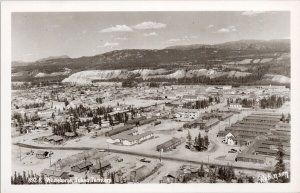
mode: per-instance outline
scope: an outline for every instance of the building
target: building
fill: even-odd
[[[93,165],[90,161],[85,161],[81,163],[73,166],[71,166],[71,171],[79,173],[89,170]]]
[[[197,101],[198,99],[197,95],[185,95],[181,98],[183,98],[183,100],[188,101]]]
[[[41,150],[37,151],[36,156],[38,159],[44,159],[48,157],[49,157],[50,153],[48,151],[44,151]]]
[[[229,109],[237,110],[241,110],[242,109],[242,105],[238,103],[230,103],[229,105]]]
[[[148,167],[150,166],[143,165],[135,169],[129,173],[129,181],[132,182],[139,182],[143,180],[148,177],[151,173],[152,172],[152,168]]]
[[[58,171],[49,169],[45,169],[41,172],[41,176],[42,175],[45,177],[60,179],[69,179],[68,172],[62,171]]]
[[[174,111],[176,112],[175,115],[177,118],[184,118],[195,119],[199,117],[200,115],[200,111],[196,109],[189,109],[183,108],[179,108]]]
[[[172,138],[172,139],[168,141],[163,143],[163,144],[158,145],[156,149],[158,150],[156,151],[160,151],[165,152],[170,151],[174,149],[178,146],[185,142],[185,138],[183,137],[179,138]]]
[[[82,103],[81,101],[75,100],[73,101],[72,101],[68,104],[67,108],[73,108],[74,109],[79,107]]]
[[[54,136],[49,136],[45,138],[46,141],[51,142],[55,144],[61,144],[63,141],[63,137],[56,135],[52,135]]]
[[[155,117],[150,118],[144,119],[139,122],[139,125],[143,125],[151,123],[156,121],[158,119]]]
[[[263,164],[265,163],[266,159],[264,156],[256,155],[241,153],[236,156],[236,161],[249,162]]]
[[[77,136],[76,135],[74,132],[66,132],[65,135],[65,137],[69,138],[73,138]]]
[[[165,176],[163,177],[162,182],[163,183],[168,183],[166,184],[173,183],[179,183],[183,181],[184,172],[180,170],[176,171],[172,171]]]
[[[61,112],[65,110],[65,103],[63,102],[53,101],[51,106],[53,107],[51,108],[55,110],[55,112]]]
[[[227,144],[233,146],[238,144],[238,140],[233,136],[229,136],[227,139]]]
[[[123,145],[134,145],[140,143],[153,137],[154,136],[153,132],[148,131],[140,134],[136,131],[138,130],[131,129],[133,130],[128,130],[123,132],[116,135],[111,136],[110,139],[107,139],[108,144],[109,143],[120,143]]]
[[[95,164],[90,168],[91,172],[95,173],[99,173],[100,171],[100,167],[102,171],[103,171],[107,170],[111,168],[111,163],[109,161],[105,160],[106,161],[100,161],[100,165],[99,162],[95,162],[97,163]]]
[[[290,137],[291,133],[291,125],[289,123],[285,123],[279,122],[280,123],[276,124],[275,129],[273,129],[273,133],[279,135],[289,135]]]
[[[208,130],[212,128],[212,127],[216,125],[220,122],[217,118],[213,118],[211,119],[202,121],[204,122],[204,125],[199,127],[201,128],[199,129],[203,129]]]
[[[105,136],[112,136],[120,133],[125,131],[133,129],[135,126],[136,125],[129,124],[131,125],[127,125],[120,127],[116,128],[105,133]]]
[[[276,117],[262,116],[255,115],[251,115],[244,118],[245,121],[254,122],[262,122],[273,123],[277,124],[280,120],[281,119]]]
[[[56,112],[52,109],[48,109],[50,110],[41,111],[37,111],[39,112],[37,113],[40,118],[51,118],[53,113]]]
[[[133,120],[128,120],[126,124],[129,125],[129,124],[132,125],[140,125],[140,122],[143,120],[148,119],[144,116],[140,116],[142,117],[131,119]]]

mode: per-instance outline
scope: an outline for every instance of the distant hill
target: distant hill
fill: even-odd
[[[49,60],[58,59],[63,59],[70,58],[70,57],[66,55],[63,55],[59,56],[48,56],[50,57],[40,59],[35,62],[41,62]]]
[[[179,45],[167,47],[164,49],[190,50],[192,49],[207,48],[215,48],[222,49],[241,50],[250,49],[257,50],[267,50],[265,49],[274,50],[286,50],[290,49],[290,40],[288,39],[276,39],[274,40],[267,40],[269,41],[261,40],[243,40],[228,42],[219,44],[209,45],[201,44],[183,45]]]
[[[255,72],[259,66],[266,65],[273,65],[277,68],[271,68],[265,73],[273,73],[286,76],[289,76],[290,56],[290,40],[271,40],[267,41],[257,40],[241,40],[226,43],[211,45],[198,44],[190,45],[168,47],[164,49],[132,49],[116,50],[93,56],[87,56],[76,58],[71,58],[67,56],[58,56],[45,58],[22,66],[20,62],[13,62],[13,71],[15,80],[22,80],[23,76],[18,75],[28,74],[26,80],[30,80],[30,77],[39,73],[50,74],[59,74],[64,77],[65,68],[70,69],[71,74],[81,71],[92,70],[128,70],[130,71],[140,69],[157,69],[161,68],[167,71],[179,69],[207,69],[222,66],[228,68],[228,70],[240,70],[247,71],[251,73]],[[19,73],[21,72],[28,72],[26,73]]]

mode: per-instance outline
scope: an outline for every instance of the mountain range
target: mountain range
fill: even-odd
[[[163,68],[168,71],[182,69],[207,69],[218,66],[222,66],[226,68],[253,73],[259,66],[272,65],[266,73],[272,73],[289,77],[290,55],[290,40],[286,39],[278,39],[276,40],[244,40],[228,42],[220,44],[209,45],[203,44],[183,45],[171,46],[164,49],[132,49],[116,50],[93,56],[85,56],[77,58],[71,58],[67,56],[50,57],[27,63],[17,62],[12,62],[12,71],[15,75],[13,79],[22,80],[26,75],[26,79],[34,77],[38,74],[46,75],[50,73],[52,78],[56,76],[67,76],[81,71],[92,70],[118,70],[155,69]],[[68,69],[67,74],[65,69]]]

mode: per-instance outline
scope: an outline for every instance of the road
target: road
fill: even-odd
[[[49,149],[56,150],[76,150],[78,151],[95,149],[91,147],[46,147],[31,145],[20,143],[15,143],[12,145],[15,145],[21,147],[35,149],[44,149],[51,150]],[[130,155],[139,156],[157,159],[160,159],[160,156],[151,154],[135,152],[123,150],[111,149],[105,148],[101,148],[101,149],[109,152],[123,154]],[[203,162],[203,165],[210,165],[209,162],[205,162],[192,160],[178,158],[172,157],[161,156],[161,160],[172,161],[188,164],[194,164],[201,165]],[[264,168],[245,167],[241,166],[236,166],[232,165],[233,168],[240,170],[248,170],[266,172],[270,172],[270,169]],[[226,166],[228,165],[222,164],[215,164],[213,165],[220,166]]]

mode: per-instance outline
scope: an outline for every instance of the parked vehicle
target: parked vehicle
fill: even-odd
[[[230,151],[227,152],[229,153],[236,153],[236,151],[234,151],[230,150]]]
[[[139,160],[142,162],[150,163],[151,161],[150,160],[146,160],[146,158],[143,158]]]

